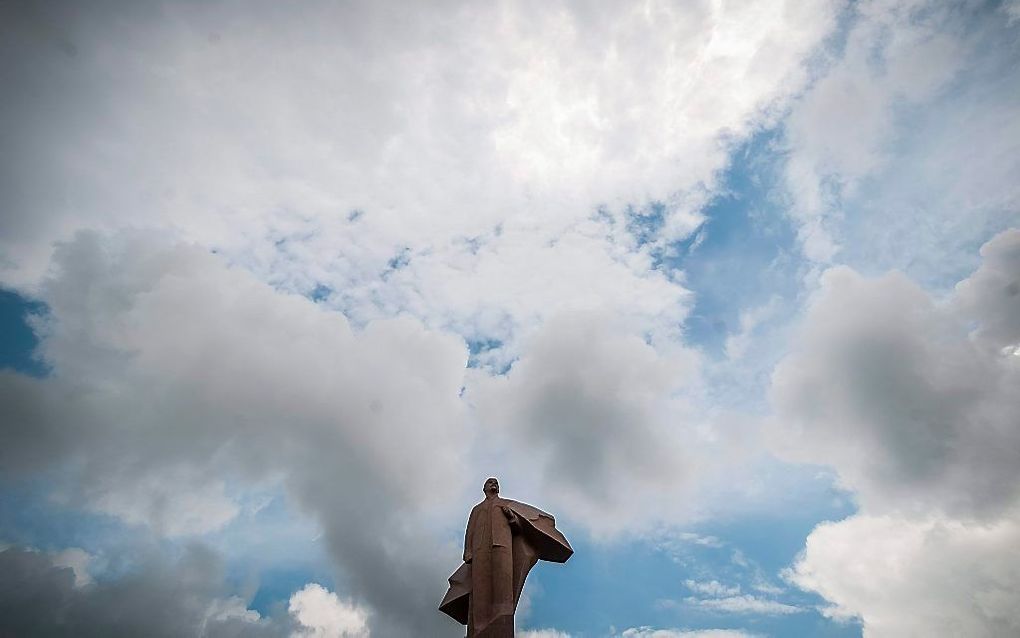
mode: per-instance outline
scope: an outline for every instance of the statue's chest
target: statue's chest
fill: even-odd
[[[501,507],[506,503],[499,499],[493,499],[493,501],[482,504],[476,511],[472,519],[472,523],[475,527],[473,537],[475,546],[492,545],[509,545],[511,538],[511,529]]]

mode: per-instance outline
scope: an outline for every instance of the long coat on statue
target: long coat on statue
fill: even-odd
[[[528,572],[540,560],[563,563],[572,555],[573,551],[566,539],[556,528],[553,516],[529,505],[500,497],[487,498],[472,509],[467,526],[463,564],[449,579],[450,587],[439,608],[459,622],[468,626],[467,637],[472,638],[512,638],[514,629],[513,618]],[[515,514],[513,523],[505,515],[502,507],[507,507]]]

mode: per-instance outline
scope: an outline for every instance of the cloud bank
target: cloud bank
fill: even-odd
[[[832,615],[860,617],[868,637],[950,632],[959,635],[1007,635],[1020,627],[1010,605],[1003,604],[1020,593],[1020,572],[1014,547],[1020,501],[1020,433],[1015,416],[1020,413],[1020,359],[1017,355],[1020,266],[1020,231],[1012,230],[995,237],[982,248],[983,265],[970,277],[960,282],[949,299],[937,300],[897,272],[871,280],[843,267],[828,271],[800,331],[795,351],[776,368],[771,395],[776,414],[772,429],[775,447],[790,458],[833,466],[845,486],[858,494],[862,512],[849,519],[816,527],[789,575],[792,581],[833,601]]]

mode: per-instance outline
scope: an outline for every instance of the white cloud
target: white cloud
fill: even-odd
[[[701,581],[686,579],[683,584],[698,596],[685,597],[682,602],[673,600],[662,600],[658,602],[659,606],[669,608],[697,607],[715,612],[738,614],[775,615],[785,615],[804,612],[804,608],[748,594],[742,594],[740,585],[728,586],[715,580]],[[768,594],[782,593],[781,589],[773,587],[762,581],[753,588]],[[762,579],[759,573],[757,578]]]
[[[688,542],[697,545],[714,548],[720,548],[723,546],[723,542],[715,536],[698,534],[689,532],[682,532],[675,535],[677,539],[683,542]]]
[[[84,550],[79,548],[68,548],[53,554],[51,558],[53,565],[57,567],[66,567],[72,569],[74,576],[74,586],[79,587],[93,583],[93,579],[89,571],[89,566],[93,559],[93,556]]]
[[[8,282],[32,286],[46,270],[53,240],[68,240],[77,229],[150,228],[211,248],[277,286],[308,293],[319,283],[333,290],[326,300],[359,322],[409,312],[431,325],[506,340],[545,317],[594,305],[639,317],[641,330],[674,327],[683,317],[687,291],[657,272],[625,228],[626,206],[666,201],[663,237],[681,237],[694,231],[731,146],[775,116],[804,82],[803,60],[835,24],[839,2],[771,2],[620,5],[563,2],[538,9],[527,2],[410,7],[373,3],[310,3],[291,13],[267,1],[238,12],[217,3],[197,8],[134,6],[111,21],[100,11],[10,11],[3,57],[16,101],[7,106],[3,121],[18,160],[6,165],[0,249]],[[613,224],[590,220],[600,206]],[[398,254],[407,264],[383,277]]]
[[[718,612],[740,614],[780,615],[799,613],[806,611],[799,607],[750,595],[740,595],[720,598],[701,598],[689,597],[684,599],[684,603],[705,609]]]
[[[834,618],[862,618],[864,635],[868,638],[907,636],[944,635],[966,637],[1015,635],[1020,629],[1020,615],[1016,602],[1020,586],[1020,527],[1015,516],[988,524],[934,517],[919,519],[861,514],[839,522],[820,525],[809,536],[804,552],[787,576],[799,587],[816,592],[834,604],[824,612]]]
[[[334,593],[317,584],[310,583],[290,597],[288,611],[302,627],[291,634],[291,638],[368,638],[370,634],[368,627],[368,614],[364,609],[347,601],[342,600]]]
[[[654,629],[643,625],[643,627],[625,629],[618,638],[754,638],[759,635],[748,633],[742,630],[720,629],[691,630],[669,629]]]
[[[239,506],[224,493],[224,481],[204,482],[196,478],[190,468],[179,467],[163,471],[158,470],[136,477],[132,481],[119,482],[120,477],[115,475],[116,485],[108,481],[87,491],[88,506],[93,510],[115,516],[128,523],[150,526],[161,534],[170,537],[201,534],[221,529],[239,513]]]
[[[738,360],[742,358],[752,344],[757,330],[759,330],[761,325],[774,317],[781,308],[781,298],[773,295],[766,304],[743,310],[739,315],[739,330],[727,337],[724,346],[727,358]]]
[[[717,597],[728,596],[734,596],[740,593],[740,586],[726,586],[715,580],[707,581],[697,581],[688,579],[683,582],[687,588],[696,593]]]
[[[571,638],[571,634],[553,629],[536,629],[534,630],[528,630],[518,631],[516,634],[522,638]]]

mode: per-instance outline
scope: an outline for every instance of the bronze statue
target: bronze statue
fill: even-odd
[[[498,479],[488,478],[483,486],[484,500],[472,509],[467,525],[463,564],[449,579],[450,587],[438,609],[467,627],[467,638],[512,638],[514,634],[514,614],[528,573],[539,559],[561,563],[569,559],[573,551],[566,539],[556,528],[554,517],[527,504],[499,497]]]

